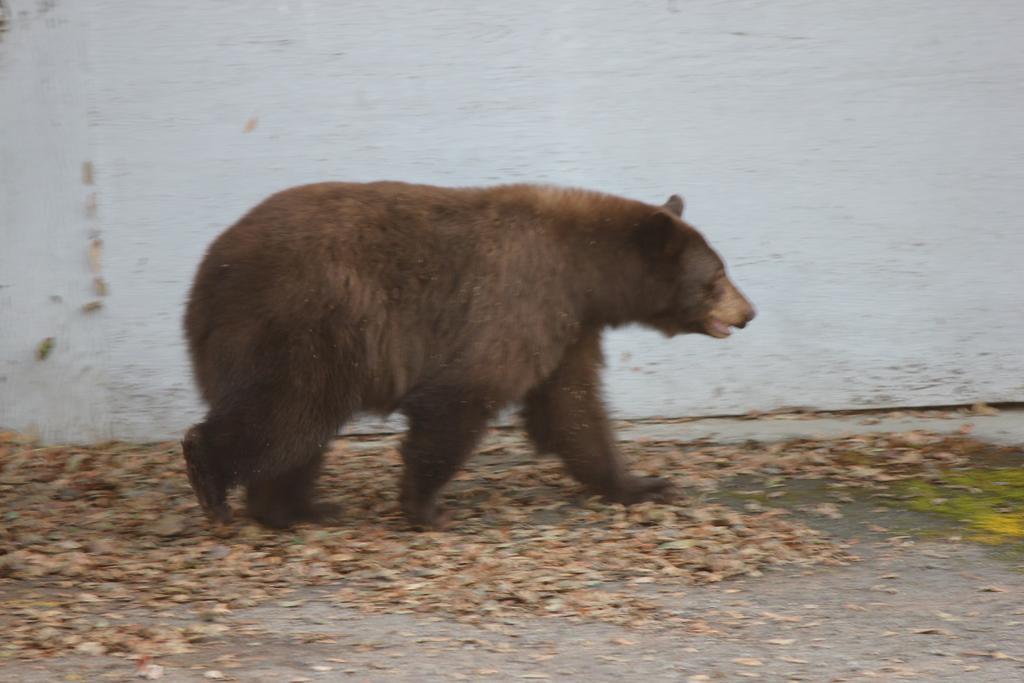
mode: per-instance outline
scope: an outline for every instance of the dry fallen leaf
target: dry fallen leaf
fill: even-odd
[[[449,493],[455,523],[447,533],[417,534],[407,530],[394,496],[399,472],[398,436],[349,437],[337,442],[323,474],[323,489],[344,502],[349,516],[336,528],[301,527],[284,535],[253,526],[242,516],[223,539],[212,534],[194,502],[177,443],[39,447],[23,435],[0,436],[0,469],[6,513],[0,511],[0,579],[20,592],[43,591],[50,606],[4,603],[9,626],[0,642],[0,656],[26,659],[52,656],[85,643],[82,650],[131,657],[181,653],[222,636],[225,621],[236,609],[261,604],[302,606],[298,588],[326,587],[331,601],[369,613],[431,614],[468,623],[493,624],[521,615],[551,616],[637,627],[673,627],[688,633],[717,635],[719,626],[671,611],[633,584],[675,588],[758,574],[778,565],[842,564],[853,560],[843,545],[783,513],[785,504],[769,497],[786,478],[823,479],[871,488],[883,477],[911,477],[925,468],[954,467],[966,461],[971,442],[961,437],[915,436],[915,446],[886,435],[775,444],[714,445],[671,442],[623,443],[622,448],[636,463],[709,492],[738,476],[755,477],[765,502],[755,509],[738,509],[685,497],[675,504],[644,504],[627,509],[584,498],[555,459],[537,460],[525,439],[503,433],[485,447],[488,456],[472,460]],[[173,609],[188,609],[197,623],[158,627],[102,616],[125,599],[152,613]],[[813,629],[818,622],[765,612],[763,618]],[[920,464],[892,455],[902,448],[921,454]],[[738,623],[751,617],[735,611],[720,617]],[[60,638],[72,626],[78,640],[67,646]],[[638,641],[622,638],[614,644],[633,647]],[[851,452],[862,469],[850,468]]]
[[[952,636],[952,634],[949,630],[933,627],[927,627],[914,629],[911,631],[915,634],[935,635]]]
[[[157,680],[163,677],[164,672],[164,668],[158,664],[148,663],[140,666],[136,669],[136,676],[142,678],[149,680]]]
[[[984,403],[975,403],[971,409],[971,413],[976,415],[991,416],[997,415],[1000,413],[999,409]]]
[[[773,638],[774,639],[769,639],[763,642],[774,645],[785,646],[792,645],[795,641],[795,639]]]
[[[839,519],[843,517],[843,515],[839,510],[837,505],[830,503],[821,503],[811,508],[812,511],[832,519]]]

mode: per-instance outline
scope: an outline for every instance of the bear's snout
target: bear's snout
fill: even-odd
[[[733,326],[743,329],[758,316],[756,309],[748,300],[744,299],[747,305],[747,309],[742,320]]]
[[[709,312],[705,327],[709,335],[718,338],[724,338],[729,336],[732,328],[742,329],[756,317],[756,310],[750,302],[728,278],[724,278],[724,284],[720,298],[716,301]]]

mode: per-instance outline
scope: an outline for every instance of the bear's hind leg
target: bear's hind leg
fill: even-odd
[[[329,523],[337,521],[341,512],[341,506],[337,503],[315,500],[314,488],[324,460],[323,449],[318,443],[312,456],[302,465],[266,478],[254,477],[246,486],[246,501],[249,514],[260,523],[271,528],[286,529],[300,523]]]
[[[222,399],[212,408],[205,421],[191,430],[183,443],[190,480],[203,509],[212,520],[224,522],[230,518],[225,493],[236,484],[246,486],[248,511],[261,523],[276,528],[286,528],[300,521],[310,521],[337,513],[335,508],[314,502],[313,489],[322,465],[325,446],[344,420],[344,411],[308,389],[285,394],[271,386],[263,386]]]
[[[209,441],[206,437],[207,423],[203,422],[195,425],[189,429],[181,443],[187,473],[190,484],[204,513],[210,521],[220,524],[230,523],[232,516],[227,500],[227,493],[231,482],[229,476],[209,448]]]

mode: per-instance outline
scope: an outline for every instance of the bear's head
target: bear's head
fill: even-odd
[[[674,194],[664,205],[658,208],[643,222],[635,228],[634,237],[645,259],[648,284],[645,294],[648,298],[647,313],[638,321],[669,336],[687,333],[701,333],[717,338],[730,337],[731,328],[744,328],[756,315],[755,309],[728,277],[724,262],[695,228],[683,220],[684,201]]]

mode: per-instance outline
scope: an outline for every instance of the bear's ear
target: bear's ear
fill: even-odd
[[[669,214],[666,209],[658,209],[634,230],[634,238],[643,253],[652,256],[675,256],[683,249],[684,235],[678,224],[675,216]]]
[[[671,212],[678,217],[682,218],[685,204],[683,198],[677,194],[673,194],[666,202],[663,207]]]

